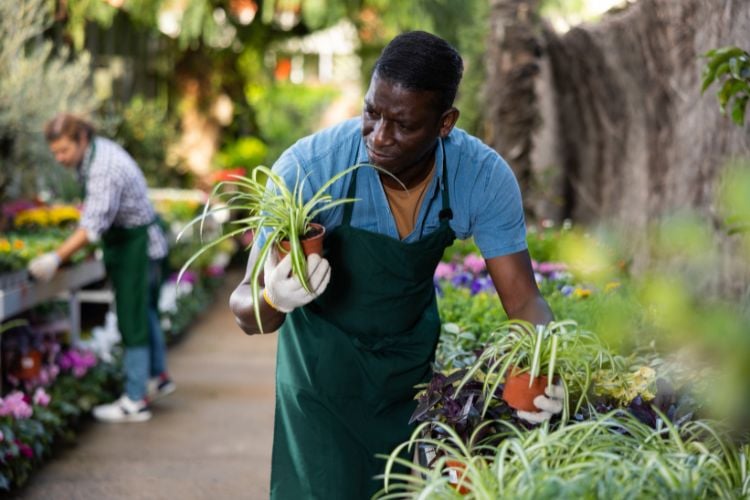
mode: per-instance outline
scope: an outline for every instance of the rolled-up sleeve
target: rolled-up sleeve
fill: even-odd
[[[496,257],[517,252],[527,248],[525,219],[520,188],[511,168],[499,157],[490,168],[485,168],[483,174],[474,185],[471,199],[474,204],[472,222],[474,239],[482,254],[486,258]]]

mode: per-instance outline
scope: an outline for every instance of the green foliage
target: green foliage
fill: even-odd
[[[334,87],[297,85],[289,83],[278,83],[271,85],[249,85],[245,92],[248,102],[254,107],[261,137],[266,142],[268,149],[265,163],[269,164],[281,155],[281,153],[299,139],[314,132],[317,127],[320,115],[325,108],[338,96],[339,92]]]
[[[125,105],[120,112],[121,120],[114,130],[114,137],[134,159],[143,172],[150,186],[167,187],[187,187],[190,180],[180,168],[175,156],[169,153],[170,148],[178,139],[178,127],[175,117],[170,114],[166,104],[163,100],[156,99],[150,100],[140,96],[136,96]]]
[[[266,236],[263,245],[258,248],[255,264],[250,272],[250,282],[256,318],[259,328],[263,332],[260,314],[260,285],[259,278],[266,260],[271,252],[281,249],[281,242],[285,240],[289,242],[292,273],[299,278],[304,288],[309,291],[306,268],[306,258],[301,241],[313,228],[313,221],[323,212],[340,205],[357,201],[351,198],[334,199],[327,191],[332,184],[366,164],[358,164],[337,173],[325,182],[318,190],[307,197],[305,191],[306,176],[299,170],[294,186],[288,187],[283,177],[264,166],[257,166],[249,176],[236,176],[234,180],[221,182],[215,186],[202,214],[189,223],[182,231],[181,235],[198,223],[203,224],[208,217],[220,212],[227,211],[240,217],[230,223],[235,226],[228,232],[208,243],[186,261],[180,272],[180,277],[193,262],[208,250],[232,238],[248,233]],[[210,210],[212,203],[219,206]]]
[[[750,53],[737,47],[729,46],[707,51],[703,56],[708,60],[703,69],[701,91],[705,92],[715,81],[721,82],[716,95],[722,113],[726,114],[727,109],[731,107],[731,118],[739,126],[743,126],[745,121],[745,113],[750,96]]]
[[[268,149],[265,143],[260,139],[253,136],[240,138],[224,147],[217,155],[216,161],[220,167],[226,169],[238,167],[245,168],[247,172],[254,167],[266,162],[268,155]]]
[[[44,122],[65,109],[84,115],[95,108],[96,103],[87,84],[89,77],[89,57],[85,53],[74,59],[66,49],[54,54],[52,42],[40,41],[40,37],[50,25],[50,10],[46,0],[24,0],[20,2],[0,2],[0,94],[0,202],[10,197],[29,196],[40,191],[50,195],[59,194],[64,179],[71,180],[52,159],[42,134]]]
[[[468,443],[449,425],[427,422],[417,427],[409,440],[398,447],[387,457],[384,488],[375,497],[385,500],[413,498],[462,499],[457,489],[466,489],[467,498],[488,499],[673,498],[745,498],[750,492],[748,455],[750,447],[733,445],[719,424],[698,420],[678,427],[662,416],[663,424],[655,430],[623,411],[596,415],[594,419],[553,428],[547,424],[527,431],[506,421],[488,422],[475,431]],[[417,446],[426,446],[435,450],[436,459],[433,463],[414,465],[405,452]],[[425,436],[425,431],[433,426],[440,427],[443,440]],[[460,472],[452,481],[446,469],[449,459]]]

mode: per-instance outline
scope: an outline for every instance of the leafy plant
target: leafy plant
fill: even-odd
[[[677,427],[662,416],[661,423],[656,430],[621,410],[597,415],[591,420],[552,428],[548,424],[526,431],[504,420],[494,423],[496,434],[489,436],[483,432],[486,422],[467,443],[448,424],[442,424],[447,439],[425,438],[424,425],[416,427],[411,439],[395,449],[387,459],[384,476],[384,487],[376,497],[383,499],[418,498],[460,498],[457,489],[466,489],[470,498],[484,499],[595,498],[740,498],[750,493],[748,446],[734,446],[719,425],[708,421],[693,421]],[[420,445],[432,447],[436,458],[429,464],[414,464],[405,457],[404,451]],[[462,475],[456,484],[450,484],[445,465],[449,461],[462,463]],[[408,472],[401,473],[396,466],[405,467]]]
[[[484,374],[485,413],[491,402],[491,396],[496,393],[501,383],[507,381],[507,377],[512,369],[514,374],[530,372],[530,384],[543,373],[548,377],[548,386],[553,385],[555,376],[558,375],[566,393],[566,403],[563,410],[563,421],[568,419],[570,391],[579,396],[575,408],[575,413],[587,399],[587,393],[591,384],[593,370],[600,370],[607,366],[613,367],[617,364],[609,351],[593,333],[579,329],[574,321],[570,320],[552,322],[545,326],[536,327],[528,322],[520,320],[508,320],[503,327],[492,334],[485,349],[468,370],[457,390],[461,390],[463,386],[473,378],[478,371],[482,370]]]
[[[739,126],[744,125],[745,113],[750,95],[750,53],[737,47],[728,46],[708,51],[703,56],[709,60],[703,68],[703,79],[701,89],[703,93],[717,80],[724,81],[717,92],[717,96],[721,111],[725,114],[731,100],[731,118]]]
[[[262,332],[259,306],[260,290],[259,278],[266,258],[275,249],[281,249],[281,241],[288,240],[293,274],[299,278],[305,289],[309,290],[306,269],[306,260],[301,241],[311,230],[313,222],[322,212],[356,200],[352,198],[334,199],[327,191],[332,184],[359,168],[366,165],[385,172],[377,167],[366,164],[357,164],[339,172],[328,180],[306,200],[304,194],[306,176],[301,177],[299,171],[294,185],[288,188],[285,179],[265,166],[255,167],[249,177],[236,176],[231,180],[220,182],[214,188],[202,214],[194,219],[183,229],[178,238],[196,223],[202,224],[210,214],[222,211],[228,211],[241,214],[240,218],[229,223],[236,227],[203,247],[190,258],[181,269],[180,276],[206,250],[226,240],[250,231],[256,237],[262,234],[265,238],[263,245],[259,248],[257,260],[251,271],[251,292],[254,300],[256,320]],[[212,199],[224,203],[210,209]]]

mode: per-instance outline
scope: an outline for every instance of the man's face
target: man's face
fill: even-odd
[[[62,135],[61,137],[49,143],[49,148],[56,161],[69,168],[77,167],[81,162],[85,153],[88,141],[84,139],[77,141]]]
[[[372,79],[365,98],[362,125],[362,132],[370,162],[398,176],[413,167],[421,166],[430,159],[438,137],[447,135],[455,122],[449,119],[450,124],[446,126],[445,113],[441,114],[436,107],[436,96],[434,92],[409,90],[398,84],[379,77],[376,73]]]

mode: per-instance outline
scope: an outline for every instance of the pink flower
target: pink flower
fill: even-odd
[[[30,405],[26,402],[24,394],[19,391],[14,391],[6,396],[5,398],[0,400],[0,416],[12,415],[17,419],[23,419],[31,417],[33,413],[33,410]]]
[[[464,268],[475,274],[478,274],[486,269],[486,265],[484,259],[474,254],[470,254],[465,257],[463,264]]]
[[[4,440],[4,434],[1,430],[0,432],[0,442],[3,442]]]
[[[444,262],[440,262],[437,266],[434,276],[437,279],[449,279],[455,271],[455,266]]]
[[[543,262],[538,265],[538,271],[543,274],[550,274],[554,272],[558,272],[565,271],[567,268],[566,264],[562,263],[550,262]]]
[[[51,398],[42,387],[38,387],[35,392],[32,399],[34,404],[46,407],[50,402]]]
[[[34,457],[34,453],[32,448],[28,445],[24,443],[19,440],[15,440],[15,442],[18,447],[21,454],[28,458],[32,458]]]

